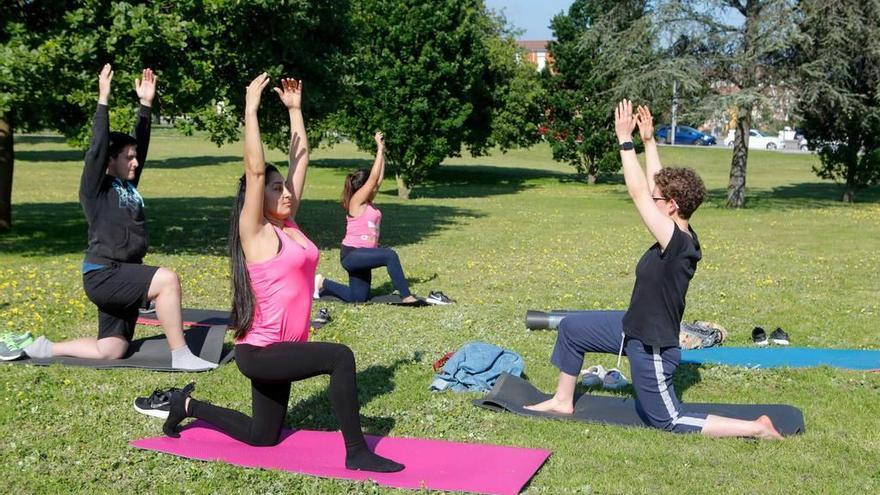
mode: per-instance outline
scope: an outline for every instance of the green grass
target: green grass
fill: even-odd
[[[556,334],[523,330],[526,309],[583,308],[625,308],[633,283],[635,262],[651,241],[617,177],[595,187],[572,181],[572,170],[551,160],[547,147],[484,158],[451,159],[407,202],[399,201],[389,179],[377,199],[383,211],[383,243],[396,247],[416,294],[439,288],[460,302],[453,306],[412,310],[382,306],[332,306],[335,322],[314,334],[313,339],[344,342],[356,352],[365,429],[377,433],[552,449],[553,455],[527,488],[526,493],[877,493],[880,489],[880,374],[824,368],[762,371],[712,366],[683,368],[675,382],[684,401],[766,402],[794,404],[805,412],[808,433],[779,443],[675,435],[651,430],[523,418],[480,410],[469,404],[476,394],[430,393],[431,361],[473,339],[491,342],[522,354],[530,380],[545,391],[553,388],[557,371],[547,362]],[[713,193],[691,222],[703,242],[704,258],[691,285],[685,318],[714,320],[730,329],[729,345],[746,345],[752,326],[784,327],[799,346],[880,349],[880,190],[862,191],[860,204],[840,205],[838,186],[818,180],[810,170],[815,156],[751,151],[749,163],[749,208],[733,212],[723,207],[730,150],[662,148],[664,164],[694,166]],[[160,434],[160,424],[131,410],[133,396],[196,379],[198,397],[249,412],[249,384],[233,364],[211,373],[193,375],[121,370],[10,366],[0,368],[0,458],[8,493],[94,492],[99,493],[404,493],[368,485],[191,461],[129,448],[129,440]],[[16,143],[14,230],[0,237],[0,330],[30,331],[56,339],[95,334],[96,312],[82,292],[79,266],[86,243],[86,226],[76,198],[82,153],[68,149],[59,138],[22,137]],[[187,306],[224,308],[229,300],[225,239],[232,192],[241,170],[241,144],[218,148],[199,138],[185,138],[158,132],[151,145],[149,166],[141,185],[150,225],[151,250],[145,262],[172,267],[181,276]],[[298,222],[322,250],[320,272],[345,280],[337,256],[345,219],[337,203],[346,171],[369,164],[370,157],[342,145],[315,153]],[[294,385],[288,423],[309,428],[336,429],[321,377]],[[613,365],[614,356],[588,355],[588,364]],[[374,286],[390,291],[388,276],[377,270]],[[268,158],[282,164],[285,156],[273,151]],[[156,331],[139,327],[139,336]]]

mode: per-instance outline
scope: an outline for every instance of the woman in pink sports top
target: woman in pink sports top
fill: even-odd
[[[349,285],[344,285],[317,275],[315,279],[316,294],[334,296],[346,302],[362,302],[367,300],[370,292],[372,269],[385,266],[395,288],[399,293],[403,303],[418,303],[419,301],[410,291],[397,253],[389,248],[379,247],[379,233],[382,214],[372,203],[384,178],[385,152],[384,135],[379,131],[375,135],[377,154],[371,170],[362,169],[351,173],[346,178],[341,204],[347,213],[347,221],[346,234],[342,241],[340,259],[342,265],[349,275]]]
[[[274,166],[265,164],[257,116],[261,95],[269,80],[265,72],[252,81],[247,89],[245,117],[245,175],[240,179],[236,204],[230,222],[230,251],[233,287],[232,327],[235,331],[236,362],[242,374],[251,380],[253,417],[188,397],[193,386],[169,390],[170,410],[163,429],[167,435],[177,437],[179,423],[188,416],[208,421],[239,441],[258,446],[271,446],[279,442],[292,382],[323,374],[330,374],[329,395],[332,409],[340,424],[346,448],[345,466],[349,469],[382,472],[401,471],[405,466],[370,452],[361,429],[353,352],[343,344],[308,341],[313,284],[318,257],[318,249],[299,229],[293,220],[301,200],[308,163],[308,144],[301,111],[302,81],[282,79],[282,88],[273,88],[289,111],[291,124],[290,167],[286,181]]]

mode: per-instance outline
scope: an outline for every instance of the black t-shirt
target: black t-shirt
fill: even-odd
[[[639,340],[645,344],[663,347],[679,345],[679,328],[685,307],[685,299],[689,283],[695,272],[698,262],[701,258],[701,249],[696,233],[689,227],[690,236],[675,225],[674,232],[664,252],[657,242],[645,252],[636,267],[636,278],[629,308],[623,318],[623,328],[626,335]]]
[[[137,121],[134,132],[137,143],[137,154],[138,166],[133,180],[128,181],[106,174],[109,151],[109,122],[107,105],[98,104],[94,118],[92,139],[87,153],[79,191],[80,200],[88,225],[89,244],[86,253],[85,262],[104,265],[108,260],[131,263],[141,263],[147,251],[148,239],[145,220],[143,201],[136,188],[145,163],[150,136],[150,108],[143,106],[139,108]]]

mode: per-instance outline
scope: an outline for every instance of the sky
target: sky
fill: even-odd
[[[568,9],[574,0],[485,0],[486,5],[490,8],[504,13],[510,24],[525,31],[517,38],[531,40],[550,39],[552,35],[549,25],[552,17],[559,13]]]

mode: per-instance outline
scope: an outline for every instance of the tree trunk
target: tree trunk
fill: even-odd
[[[745,204],[746,170],[747,166],[748,146],[748,138],[750,129],[751,109],[744,109],[740,108],[738,114],[734,143],[734,147],[730,170],[727,203],[727,207],[732,208],[742,208]]]
[[[593,185],[596,183],[598,176],[598,170],[593,160],[590,159],[586,168],[587,182],[589,185]]]
[[[412,187],[408,186],[405,180],[400,174],[395,174],[398,191],[398,197],[405,200],[409,200]]]
[[[3,113],[0,117],[0,231],[11,229],[11,202],[14,158],[13,139],[13,129],[10,115]]]
[[[855,191],[847,185],[845,188],[842,198],[842,202],[847,203],[853,203],[855,199]]]

